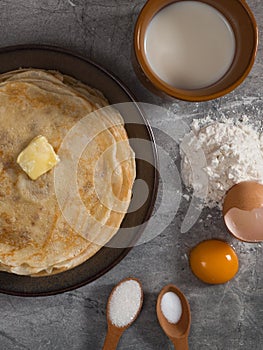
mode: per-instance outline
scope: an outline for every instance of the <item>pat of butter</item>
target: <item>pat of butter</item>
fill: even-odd
[[[19,155],[17,159],[17,162],[27,175],[33,180],[35,180],[50,170],[59,162],[59,158],[56,154],[52,146],[48,142],[48,141],[45,137],[40,135],[34,138],[29,144]]]

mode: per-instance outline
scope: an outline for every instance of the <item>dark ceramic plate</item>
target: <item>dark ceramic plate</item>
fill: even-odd
[[[112,104],[135,101],[125,86],[117,79],[98,65],[78,55],[58,48],[42,46],[18,46],[0,49],[0,73],[24,67],[47,69],[53,69],[72,76],[102,91]],[[71,270],[53,276],[33,278],[0,272],[0,292],[20,296],[42,296],[55,294],[74,289],[87,284],[105,274],[125,257],[131,248],[113,248],[103,247],[99,252],[86,262]],[[158,183],[156,150],[153,135],[151,129],[138,107],[135,103],[121,112],[125,121],[132,119],[132,123],[126,124],[126,128],[129,138],[135,139],[131,143],[136,155],[137,179],[142,179],[148,184],[149,196],[141,208],[132,213],[127,213],[121,227],[135,227],[130,234],[120,238],[130,247],[140,238],[144,227],[152,212],[156,195]],[[136,143],[137,138],[147,140],[146,147],[139,147]],[[135,197],[140,195],[140,191],[136,191],[136,182],[131,205],[136,199]],[[113,238],[117,241],[120,237],[121,231]],[[147,158],[148,162],[141,160]]]

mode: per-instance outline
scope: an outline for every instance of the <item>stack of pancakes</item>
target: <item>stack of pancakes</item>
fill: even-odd
[[[116,234],[127,211],[131,198],[132,188],[135,177],[135,156],[129,144],[122,117],[116,110],[107,106],[108,102],[100,92],[58,72],[28,69],[5,73],[0,76],[0,182],[0,270],[22,275],[42,276],[64,271],[80,264],[92,256]],[[34,181],[27,176],[16,162],[19,153],[38,135],[45,136],[61,160],[57,166]],[[73,191],[77,199],[71,197],[70,189],[75,186],[70,177],[76,180],[77,193]],[[78,213],[78,202],[82,204],[81,221]],[[79,159],[74,158],[79,151]],[[86,140],[84,148],[82,139]],[[83,217],[83,206],[86,210]],[[82,144],[78,151],[78,143]]]

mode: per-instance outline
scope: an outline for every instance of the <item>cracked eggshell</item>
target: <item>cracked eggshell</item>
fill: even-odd
[[[247,242],[259,242],[263,241],[263,185],[256,182],[246,181],[235,185],[227,192],[223,206],[223,215],[225,223],[230,233],[240,240]]]

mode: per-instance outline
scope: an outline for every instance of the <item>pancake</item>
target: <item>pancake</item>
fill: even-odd
[[[102,93],[68,76],[63,75],[58,72],[32,69],[22,69],[0,75],[0,119],[1,125],[0,136],[1,140],[0,149],[0,270],[21,275],[42,276],[58,273],[69,269],[82,263],[91,257],[116,234],[127,211],[131,198],[132,188],[136,173],[134,153],[130,146],[123,119],[118,111],[108,106],[108,102]],[[38,135],[45,136],[61,160],[57,166],[34,181],[27,176],[15,161],[24,148]],[[76,191],[70,191],[76,184]]]

